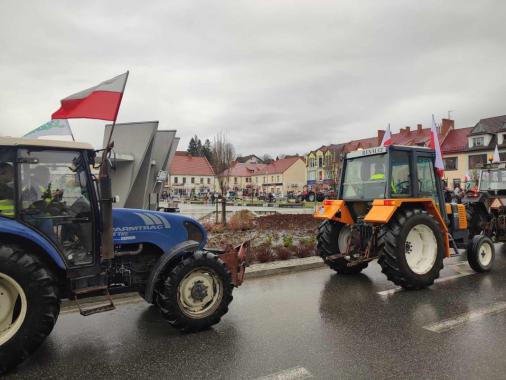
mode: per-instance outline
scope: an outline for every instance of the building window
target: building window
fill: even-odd
[[[234,184],[237,184],[238,182],[238,181],[237,177],[234,177]]]
[[[191,183],[194,184],[195,182],[195,177],[191,177]]]
[[[186,184],[186,177],[182,177],[182,183],[185,184]]]
[[[207,178],[207,184],[210,184],[211,183],[211,179],[209,178]]]
[[[178,177],[174,177],[174,184],[177,184],[178,182]]]
[[[458,168],[458,161],[457,157],[446,157],[448,158],[444,158],[444,166],[445,170],[457,170]]]
[[[487,159],[487,155],[485,154],[481,154],[477,155],[470,155],[469,158],[469,169],[474,169],[482,167],[486,163]]]
[[[479,147],[484,146],[484,138],[483,136],[481,137],[476,137],[472,138],[472,146],[475,147]]]
[[[271,183],[274,183],[274,176],[271,176]]]
[[[277,176],[277,183],[281,182],[280,181],[280,176]]]
[[[323,163],[323,159],[324,158],[320,157],[318,159],[318,167],[321,168],[322,168]]]
[[[203,184],[204,182],[204,178],[201,177],[200,180],[200,184]]]

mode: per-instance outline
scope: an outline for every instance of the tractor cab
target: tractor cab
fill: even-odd
[[[344,161],[341,176],[339,198],[349,204],[353,213],[354,219],[364,217],[371,208],[374,200],[387,199],[397,200],[408,199],[431,199],[442,214],[445,215],[444,198],[442,194],[442,185],[434,169],[434,152],[428,148],[420,147],[396,146],[389,146],[360,150],[348,153]]]
[[[96,191],[89,166],[94,163],[95,153],[91,145],[73,142],[59,142],[51,141],[2,138],[0,156],[0,215],[17,222],[15,227],[25,230],[28,237],[38,240],[42,237],[46,244],[53,247],[52,251],[59,252],[59,261],[63,261],[66,268],[91,267],[99,262],[98,248],[100,244],[100,222]]]

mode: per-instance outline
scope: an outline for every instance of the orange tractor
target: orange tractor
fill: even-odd
[[[340,274],[356,274],[366,268],[369,262],[376,259],[389,280],[406,289],[420,289],[431,285],[439,275],[444,258],[459,254],[459,248],[466,249],[468,262],[475,271],[482,272],[489,271],[492,267],[495,255],[492,239],[484,235],[469,236],[465,205],[451,203],[445,205],[442,184],[434,167],[435,153],[430,148],[393,145],[349,152],[343,162],[338,200],[325,200],[313,216],[322,221],[319,227],[317,251],[327,265]]]

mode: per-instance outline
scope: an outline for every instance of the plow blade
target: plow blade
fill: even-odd
[[[209,249],[209,251],[217,255],[226,265],[231,274],[233,284],[236,287],[240,286],[243,283],[245,274],[245,269],[247,265],[246,258],[247,252],[250,247],[250,240],[248,240],[235,247],[231,247],[230,249],[222,250],[217,250]]]

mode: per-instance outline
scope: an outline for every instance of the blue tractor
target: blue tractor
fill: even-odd
[[[90,145],[84,143],[7,138],[0,138],[0,374],[17,365],[39,346],[53,329],[59,314],[61,298],[75,300],[83,316],[115,309],[110,293],[127,290],[139,292],[147,302],[155,305],[172,326],[184,332],[198,331],[216,324],[228,310],[233,288],[240,285],[244,277],[244,260],[246,244],[220,252],[205,250],[207,235],[204,227],[191,218],[175,214],[134,209],[113,209],[108,161],[104,159],[98,178],[93,173],[96,153]],[[99,305],[80,302],[85,298],[100,295],[103,300]]]

